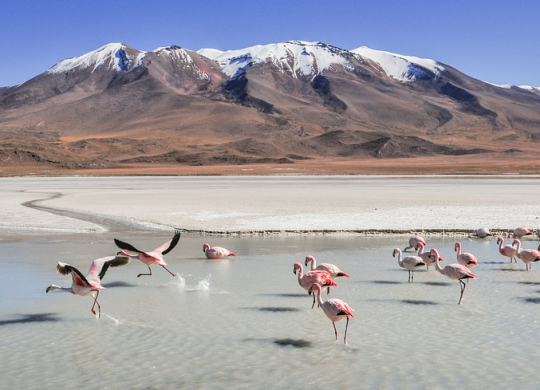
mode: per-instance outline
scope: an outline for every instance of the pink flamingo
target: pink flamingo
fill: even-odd
[[[460,242],[456,242],[454,248],[457,253],[457,262],[469,268],[478,265],[478,261],[477,259],[473,254],[469,253],[462,253],[461,250],[461,244]]]
[[[461,286],[461,294],[459,299],[458,304],[461,304],[462,299],[466,285],[462,280],[472,278],[477,279],[475,275],[471,272],[469,268],[461,264],[448,264],[442,269],[439,262],[440,257],[438,252],[435,248],[431,250],[431,255],[435,258],[436,262],[435,267],[442,275],[446,276],[450,279],[459,281]]]
[[[234,256],[236,258],[237,254],[232,252],[225,248],[217,246],[212,247],[208,244],[206,242],[203,246],[203,251],[208,259],[222,259],[229,256]]]
[[[94,260],[86,276],[85,276],[76,268],[66,263],[58,262],[56,269],[60,274],[65,275],[71,274],[72,278],[72,283],[71,287],[63,287],[53,284],[46,288],[46,292],[57,290],[67,291],[75,295],[83,296],[95,293],[95,297],[93,294],[94,303],[91,310],[95,316],[95,306],[98,305],[98,318],[100,318],[101,312],[101,307],[97,299],[100,291],[103,287],[101,281],[109,267],[115,267],[125,265],[130,261],[129,257],[121,256],[109,256]]]
[[[166,242],[152,251],[146,252],[141,251],[129,244],[116,239],[114,239],[116,244],[122,251],[118,253],[129,257],[138,259],[148,266],[149,272],[148,274],[139,273],[137,277],[144,275],[152,275],[151,265],[156,264],[161,266],[173,276],[176,276],[166,267],[167,263],[165,261],[163,256],[170,252],[178,243],[181,233],[177,230],[172,239]]]
[[[407,256],[402,259],[402,252],[399,248],[395,248],[392,254],[394,258],[397,252],[398,256],[398,262],[399,266],[408,270],[409,276],[408,282],[413,282],[413,271],[415,271],[426,265],[422,258],[418,256]]]
[[[334,322],[340,321],[344,318],[346,318],[347,322],[345,330],[344,341],[345,345],[347,342],[347,333],[349,317],[355,318],[352,313],[354,310],[345,302],[339,299],[330,299],[326,301],[322,301],[322,288],[320,284],[314,283],[311,288],[315,297],[315,293],[317,294],[318,304],[323,310],[326,315],[332,322],[334,328],[336,340],[337,340],[337,330]]]
[[[503,246],[504,242],[504,238],[502,236],[498,236],[497,239],[497,244],[499,244],[499,251],[501,255],[505,256],[510,258],[511,262],[515,261],[517,264],[517,253],[516,249],[512,246],[508,245]]]
[[[303,268],[302,264],[298,262],[294,264],[293,271],[295,275],[298,270],[298,281],[299,285],[311,294],[311,288],[314,283],[316,283],[325,288],[332,286],[338,286],[332,279],[331,275],[326,271],[318,270],[306,272],[304,275]],[[314,307],[315,301],[315,295],[313,295],[313,303],[312,308]]]
[[[540,253],[538,250],[528,249],[521,249],[521,243],[519,239],[515,239],[512,245],[517,245],[516,248],[517,257],[521,259],[526,265],[526,270],[530,270],[532,267],[532,263],[535,262],[540,261]]]
[[[418,256],[423,260],[426,265],[426,267],[429,271],[429,266],[434,266],[435,264],[435,259],[432,257],[430,252],[424,252],[424,245],[421,243],[419,243]],[[444,260],[441,256],[440,261],[444,261]]]
[[[517,227],[519,228],[515,228],[513,232],[508,234],[508,237],[520,239],[525,236],[532,235],[533,233],[528,229],[524,227]]]
[[[324,263],[316,264],[316,260],[314,256],[308,255],[305,259],[305,267],[311,262],[311,269],[312,271],[316,270],[320,270],[327,271],[331,276],[333,280],[337,277],[346,277],[351,278],[347,273],[343,272],[340,268],[333,264],[328,263]],[[330,287],[327,288],[327,293],[331,292],[330,291]]]
[[[411,236],[409,240],[409,246],[403,249],[404,252],[408,251],[408,249],[412,249],[417,250],[419,247],[419,245],[417,244],[421,243],[425,246],[424,247],[427,245],[425,240],[423,237],[419,236]]]

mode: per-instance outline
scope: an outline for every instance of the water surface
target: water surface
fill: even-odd
[[[153,276],[135,277],[148,269],[136,260],[124,267],[110,269],[103,281],[106,288],[100,295],[103,313],[100,321],[90,311],[93,299],[60,292],[44,293],[50,283],[68,286],[72,280],[55,272],[56,262],[65,261],[86,272],[92,259],[116,253],[113,237],[119,238],[145,249],[153,249],[171,237],[170,233],[129,231],[97,234],[4,235],[0,243],[0,373],[4,388],[165,389],[212,389],[389,388],[424,389],[451,388],[537,388],[540,375],[535,363],[540,357],[538,345],[540,297],[540,264],[526,273],[524,263],[513,264],[499,254],[494,240],[474,240],[461,237],[464,250],[476,254],[481,264],[473,270],[479,278],[469,282],[460,306],[458,281],[450,281],[432,269],[417,272],[413,283],[407,283],[407,271],[400,269],[391,254],[394,247],[405,248],[407,237],[314,236],[292,237],[218,237],[183,235],[179,244],[167,257],[168,267],[179,275],[173,278],[162,268],[153,266]],[[293,262],[302,262],[307,254],[315,255],[319,262],[333,262],[352,277],[338,279],[329,296],[346,300],[356,311],[349,325],[348,344],[343,343],[345,320],[336,324],[339,334],[336,342],[331,322],[320,309],[311,309],[311,298],[299,286],[293,271]],[[209,261],[203,257],[202,246],[204,242],[227,247],[239,254],[237,258]],[[448,264],[455,261],[454,239],[429,238],[428,247],[437,247]],[[539,241],[527,241],[523,246],[536,249]]]

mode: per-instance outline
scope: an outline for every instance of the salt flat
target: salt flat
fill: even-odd
[[[294,176],[246,177],[74,177],[52,178],[44,177],[0,178],[0,230],[41,230],[83,232],[102,232],[110,228],[110,221],[140,229],[169,230],[175,227],[188,230],[224,233],[237,232],[300,231],[360,231],[457,230],[470,231],[482,227],[507,231],[521,225],[533,229],[539,228],[540,204],[540,176]],[[28,207],[30,205],[46,207],[46,211]],[[47,211],[61,211],[64,215],[52,214]]]

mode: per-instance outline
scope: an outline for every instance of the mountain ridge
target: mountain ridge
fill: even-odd
[[[0,89],[0,131],[6,141],[0,148],[0,170],[9,168],[15,161],[64,169],[122,166],[137,163],[201,166],[221,164],[235,165],[260,163],[300,165],[304,161],[324,158],[347,158],[356,163],[366,160],[477,155],[481,156],[500,155],[508,150],[526,155],[537,150],[540,137],[540,89],[496,86],[467,76],[449,65],[432,60],[373,50],[365,47],[347,50],[320,42],[290,41],[230,51],[207,49],[192,51],[175,45],[144,52],[122,43],[112,43],[80,56],[60,61],[48,70],[20,85]]]

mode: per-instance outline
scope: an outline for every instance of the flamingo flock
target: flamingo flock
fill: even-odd
[[[130,244],[114,238],[115,243],[121,250],[114,256],[109,256],[93,260],[89,271],[85,276],[75,267],[69,264],[59,261],[56,268],[59,274],[66,275],[71,274],[72,278],[72,285],[69,287],[63,287],[53,284],[46,288],[46,293],[57,290],[69,292],[75,295],[84,296],[91,295],[94,301],[91,311],[96,316],[95,306],[97,305],[98,309],[97,317],[101,318],[101,306],[97,299],[101,290],[104,289],[101,281],[109,267],[116,267],[128,264],[132,258],[139,260],[148,267],[149,273],[138,273],[137,278],[144,275],[151,276],[152,272],[151,266],[155,264],[160,265],[172,276],[177,276],[167,268],[167,264],[164,259],[164,256],[172,251],[177,245],[181,236],[181,232],[177,229],[172,239],[164,243],[152,251],[141,251]],[[203,244],[207,259],[219,259],[229,256],[237,256],[236,254],[222,247],[210,247],[209,244]],[[212,252],[209,256],[208,252]]]
[[[130,244],[115,238],[114,242],[120,250],[116,255],[103,257],[93,260],[88,272],[85,276],[75,266],[59,261],[56,268],[61,275],[71,275],[72,283],[70,287],[63,287],[53,284],[46,288],[46,293],[58,290],[81,296],[90,295],[94,301],[90,311],[99,318],[101,317],[101,305],[98,300],[99,292],[104,288],[101,282],[109,268],[123,266],[129,263],[131,259],[137,259],[148,267],[149,273],[139,273],[137,277],[153,275],[151,265],[159,265],[172,276],[178,275],[168,269],[164,257],[178,245],[181,235],[180,230],[175,230],[174,237],[151,251],[142,251]],[[441,266],[443,260],[437,248],[426,249],[427,243],[423,236],[410,236],[407,247],[402,250],[398,248],[393,249],[392,256],[397,258],[398,266],[408,271],[408,283],[414,282],[414,273],[425,267],[429,272],[429,267],[433,266],[437,272],[451,280],[457,280],[460,285],[460,293],[458,304],[462,304],[464,293],[469,279],[479,279],[470,269],[479,265],[478,258],[474,254],[462,251],[462,243],[457,241],[453,244],[456,255],[456,263]],[[353,310],[345,301],[335,298],[323,300],[322,291],[326,289],[329,295],[331,287],[337,287],[336,279],[342,277],[350,278],[349,274],[341,270],[338,266],[328,263],[318,263],[313,255],[307,255],[303,264],[299,262],[294,262],[293,271],[300,287],[313,297],[312,308],[317,304],[332,323],[337,341],[338,333],[335,323],[346,319],[343,342],[347,345],[347,332],[350,318],[354,318]],[[521,238],[534,235],[530,230],[520,227],[506,235],[513,238],[512,245],[505,245],[503,236],[499,235],[496,240],[499,252],[503,256],[509,258],[511,263],[519,259],[523,261],[526,271],[531,270],[532,263],[540,261],[540,245],[538,250],[523,248]],[[207,259],[223,259],[237,254],[225,248],[204,243],[203,251]],[[488,229],[479,229],[473,237],[482,239],[492,236]],[[416,254],[404,255],[409,250],[418,251]],[[540,239],[540,229],[537,234]],[[304,271],[304,266],[309,268]]]

